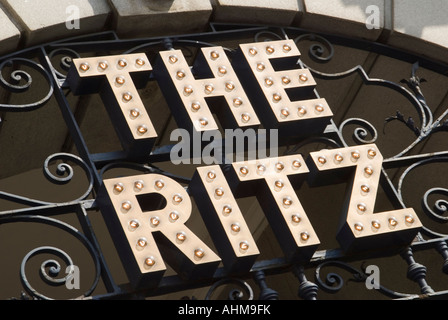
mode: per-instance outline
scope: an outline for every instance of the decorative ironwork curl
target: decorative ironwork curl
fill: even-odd
[[[378,140],[378,135],[377,131],[374,126],[367,121],[359,118],[352,118],[346,120],[340,125],[339,130],[341,134],[340,140],[341,139],[345,146],[349,146],[348,145],[342,136],[342,132],[345,126],[349,124],[356,124],[362,126],[366,127],[359,127],[354,130],[353,135],[355,142],[362,144],[369,144],[374,143]],[[373,137],[369,140],[365,138],[367,138],[369,134]]]
[[[273,36],[278,40],[285,40],[282,37],[275,33],[270,31],[260,31],[262,32],[258,32],[254,37],[255,42],[261,42],[260,39],[261,36],[264,35]],[[270,38],[268,38],[263,41],[269,41],[273,40]]]
[[[435,210],[431,210],[429,203],[429,196],[437,194],[437,195],[441,195],[448,196],[448,189],[444,188],[432,188],[426,192],[422,200],[423,204],[423,209],[435,219],[441,222],[448,222],[448,217],[442,215],[448,213],[448,199],[439,199],[435,201],[434,206]]]
[[[250,285],[246,282],[242,280],[233,278],[224,279],[217,282],[213,284],[209,290],[206,295],[205,300],[210,300],[213,294],[217,289],[219,287],[230,284],[235,284],[241,287],[243,290],[235,288],[231,290],[228,295],[228,300],[242,300],[244,297],[244,292],[247,296],[247,300],[253,300],[253,295],[254,297],[253,291]]]
[[[307,40],[321,42],[310,46],[309,51],[310,57],[314,60],[320,62],[327,62],[331,60],[334,56],[335,51],[333,46],[328,40],[321,36],[314,34],[304,34],[294,39],[294,41],[297,45],[300,41]],[[324,52],[329,52],[325,57]]]
[[[61,54],[63,55],[60,59],[60,65],[61,67],[64,71],[68,71],[71,65],[74,58],[81,58],[81,57],[75,50],[67,48],[61,48],[51,51],[49,54],[50,61],[56,56]],[[66,78],[66,74],[64,74],[60,72],[55,68],[51,65],[52,68],[54,73],[56,74],[59,79],[63,80]]]
[[[31,60],[22,58],[12,58],[5,61],[0,64],[0,85],[6,89],[14,93],[22,93],[26,91],[31,87],[33,80],[31,75],[24,70],[15,70],[11,72],[11,82],[5,79],[2,72],[6,66],[23,65],[30,67],[40,73],[45,79],[49,86],[49,90],[43,98],[36,102],[18,105],[0,104],[0,110],[7,111],[28,111],[36,109],[42,106],[49,101],[54,91],[54,87],[50,73],[39,64]],[[22,81],[26,82],[23,84],[18,84]]]
[[[315,275],[316,280],[320,288],[329,293],[333,294],[339,292],[343,287],[344,283],[344,279],[339,274],[335,273],[328,273],[324,281],[321,276],[321,269],[331,266],[341,268],[347,271],[353,275],[352,281],[359,282],[365,282],[368,276],[363,272],[349,265],[349,264],[338,261],[328,261],[321,264],[316,268]],[[380,285],[378,291],[387,296],[393,298],[403,298],[410,297],[413,295],[395,292],[384,287],[385,286]]]
[[[26,264],[31,258],[39,254],[48,253],[52,254],[62,259],[69,269],[67,276],[58,279],[54,278],[60,274],[61,268],[58,262],[53,259],[47,260],[42,263],[40,269],[40,275],[47,284],[58,286],[65,284],[70,277],[74,266],[72,259],[63,251],[57,248],[48,246],[45,246],[34,249],[27,254],[22,261],[20,272],[22,284],[27,292],[34,298],[46,300],[52,300],[52,298],[48,297],[34,289],[29,282],[26,276]],[[72,235],[81,242],[88,251],[93,261],[95,269],[95,275],[92,286],[80,297],[85,297],[90,296],[96,287],[99,281],[101,273],[100,274],[101,269],[98,255],[92,244],[90,242],[84,235],[75,228],[68,224],[58,220],[49,217],[24,215],[20,216],[10,217],[0,220],[0,224],[18,222],[29,222],[40,223],[56,227]],[[49,267],[50,275],[44,270]]]
[[[448,190],[444,188],[438,187],[429,189],[424,195],[422,201],[422,206],[424,211],[431,217],[437,221],[442,222],[447,222],[448,218],[441,215],[447,212],[448,201],[446,200],[440,199],[435,202],[435,207],[436,211],[432,210],[429,204],[429,196],[437,194],[448,195]],[[406,207],[403,197],[402,190],[404,182],[409,173],[418,167],[432,163],[444,162],[448,162],[448,157],[436,157],[417,162],[412,165],[405,170],[401,176],[398,183],[397,191],[399,200],[403,207]],[[427,234],[437,238],[440,237],[444,237],[448,236],[447,234],[442,234],[434,231],[425,226],[421,229]]]
[[[58,153],[50,156],[45,160],[43,170],[44,175],[50,182],[61,185],[69,183],[72,179],[74,174],[73,169],[68,163],[61,163],[57,165],[56,176],[50,170],[50,163],[57,160],[70,161],[81,167],[87,176],[88,180],[88,185],[87,189],[82,196],[69,202],[75,203],[86,199],[92,192],[94,182],[92,173],[86,163],[81,158],[71,154],[65,153]],[[24,197],[1,191],[0,192],[0,198],[31,206],[39,206],[56,204],[53,202],[48,202]]]

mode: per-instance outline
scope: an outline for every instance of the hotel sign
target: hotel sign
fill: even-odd
[[[182,276],[190,279],[211,277],[221,262],[229,272],[249,271],[260,253],[235,198],[242,195],[257,197],[288,261],[304,263],[310,260],[320,243],[319,236],[314,229],[295,191],[295,186],[306,178],[323,177],[344,179],[350,186],[337,237],[342,249],[352,252],[406,245],[412,242],[422,225],[413,209],[403,209],[377,213],[373,212],[384,158],[375,144],[314,152],[304,157],[298,154],[232,162],[229,170],[224,170],[220,163],[198,167],[187,190],[175,180],[160,174],[145,174],[104,180],[99,199],[102,212],[132,284],[137,287],[157,286],[166,269],[165,261]],[[151,75],[156,79],[179,127],[191,134],[212,134],[220,131],[212,112],[217,114],[222,127],[245,131],[261,127],[278,132],[279,137],[290,136],[302,138],[324,131],[333,115],[325,99],[318,98],[313,94],[316,84],[309,70],[296,68],[300,53],[292,39],[240,45],[236,55],[231,62],[222,47],[209,47],[201,49],[193,66],[189,66],[182,52],[178,49],[160,52],[153,67],[144,53],[75,59],[67,77],[68,82],[74,94],[100,93],[128,158],[140,161],[151,152],[157,137],[152,121],[145,109],[158,106],[143,105],[137,90],[145,85]],[[216,246],[216,253],[186,226],[192,211],[191,195],[194,200]],[[139,200],[154,193],[164,199],[164,207],[146,213]],[[219,99],[218,107],[213,109],[210,102]]]

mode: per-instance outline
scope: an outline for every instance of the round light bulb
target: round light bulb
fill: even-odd
[[[155,265],[155,259],[151,257],[152,258],[146,258],[145,260],[145,264],[149,267],[151,267]]]
[[[184,94],[187,95],[191,95],[193,92],[193,87],[190,85],[186,86],[184,88]]]
[[[132,207],[132,204],[128,201],[126,201],[122,203],[122,209],[127,210],[125,211],[129,211]]]
[[[254,48],[250,48],[249,50],[249,54],[253,56],[257,55],[258,51]]]
[[[366,194],[370,192],[370,187],[366,185],[362,185],[361,188],[362,193]]]
[[[277,180],[275,183],[275,187],[278,189],[282,189],[284,187],[284,183],[280,180]]]
[[[122,97],[124,101],[128,102],[132,100],[133,97],[131,93],[127,92],[125,93],[124,93]]]
[[[164,188],[165,184],[163,180],[157,180],[155,183],[155,187],[160,190],[160,189]]]
[[[372,175],[374,171],[373,171],[372,167],[366,167],[364,170],[364,171],[367,176],[371,176]]]
[[[181,203],[183,200],[182,196],[178,194],[177,194],[173,196],[173,201],[177,204]]]
[[[187,238],[185,233],[181,232],[179,232],[178,234],[177,232],[176,238],[178,241],[183,242],[187,239],[185,238]]]
[[[235,89],[235,85],[231,82],[227,82],[225,86],[227,91],[231,91]]]
[[[412,216],[409,215],[405,217],[405,221],[410,224],[412,224],[416,221],[415,220]]]
[[[86,62],[82,63],[80,65],[80,70],[86,72],[84,71],[88,71],[90,69],[90,65]]]
[[[143,238],[142,238],[137,241],[137,245],[142,248],[146,247],[147,245],[147,240]]]
[[[278,102],[282,100],[282,98],[280,94],[276,93],[274,94],[273,95],[273,100],[274,102]]]
[[[299,77],[300,82],[301,82],[303,83],[308,81],[308,76],[305,74],[301,74]]]
[[[207,178],[210,180],[214,180],[216,177],[216,173],[213,171],[209,171],[207,174]]]
[[[318,157],[318,160],[319,164],[323,165],[326,164],[327,161],[325,156],[322,156]]]
[[[169,216],[170,220],[175,221],[177,221],[179,219],[179,215],[178,213],[173,211],[174,212],[171,212]]]
[[[275,52],[275,51],[274,47],[270,46],[267,46],[266,48],[266,52],[269,54],[271,54]]]
[[[208,125],[208,123],[207,119],[203,118],[202,117],[199,121],[199,125],[200,123],[201,127],[204,127]]]
[[[218,52],[216,51],[211,51],[210,54],[211,59],[214,60],[218,59],[220,56]]]
[[[118,193],[121,193],[124,189],[124,185],[122,183],[118,183],[114,185],[114,191]]]
[[[223,188],[220,187],[220,188],[215,189],[215,195],[218,197],[222,197],[224,195],[224,191]]]
[[[321,104],[317,104],[315,107],[316,112],[320,113],[324,111],[324,106]]]
[[[245,176],[246,175],[250,172],[249,171],[247,167],[241,167],[240,169],[240,173]]]
[[[139,66],[141,66],[145,65],[146,61],[141,58],[139,58],[136,60],[136,64]]]
[[[223,211],[222,209],[224,215],[228,215],[232,213],[232,208],[228,205],[227,205],[223,207]]]
[[[125,78],[122,76],[117,76],[115,80],[116,84],[121,85],[123,85],[125,82]]]
[[[245,113],[241,115],[241,118],[244,123],[245,123],[249,122],[251,118],[249,114],[247,113]]]
[[[245,251],[249,249],[249,244],[245,241],[242,242],[241,241],[239,245],[241,250]]]
[[[140,111],[137,109],[133,109],[131,110],[130,111],[130,115],[132,119],[135,119],[139,117],[140,115]]]
[[[144,188],[144,184],[143,181],[139,180],[140,181],[136,181],[134,184],[134,188],[138,190],[142,190]]]
[[[173,64],[177,62],[178,60],[177,56],[173,55],[169,56],[169,62]]]
[[[185,72],[186,71],[180,70],[178,71],[177,71],[176,75],[177,79],[181,80],[185,78],[186,75]]]
[[[277,162],[275,166],[277,171],[281,171],[284,170],[285,167],[283,163],[281,162]]]
[[[334,156],[334,160],[338,163],[342,162],[344,158],[343,157],[341,154],[337,154]]]
[[[367,209],[366,205],[361,203],[362,204],[358,204],[357,207],[358,211],[362,213],[365,213]]]
[[[233,100],[233,105],[236,107],[240,107],[243,103],[241,99],[239,98],[237,98]]]
[[[129,222],[129,227],[130,225],[131,229],[135,230],[136,229],[140,226],[139,222],[137,220],[133,220]]]
[[[203,258],[205,254],[204,250],[200,249],[196,249],[194,252],[195,256],[200,259],[202,259]]]
[[[101,61],[103,62],[100,62],[98,66],[99,66],[100,69],[105,70],[108,68],[108,63],[105,61]]]
[[[398,221],[394,218],[390,218],[389,221],[389,225],[393,227],[395,227],[398,223]]]
[[[259,70],[260,72],[265,70],[265,65],[262,63],[258,63],[256,69],[257,67],[258,72]]]
[[[298,160],[294,160],[292,164],[292,165],[294,169],[298,169],[301,168],[302,165],[300,161]]]
[[[148,132],[148,128],[144,125],[142,125],[137,128],[138,133],[143,134],[147,133]]]
[[[290,114],[288,110],[286,109],[282,109],[281,112],[281,117],[283,118],[287,118]]]
[[[199,102],[193,102],[191,106],[192,111],[196,112],[200,110],[201,106]]]
[[[285,76],[283,77],[282,78],[282,82],[285,86],[286,85],[290,84],[291,80],[289,77]]]
[[[160,222],[159,218],[155,217],[152,217],[150,220],[152,226],[157,226],[161,223]]]
[[[282,201],[284,206],[287,207],[291,206],[293,202],[291,198],[287,197],[284,197]]]
[[[292,215],[291,219],[293,223],[297,223],[296,224],[301,222],[301,219],[299,215]]]
[[[308,241],[310,237],[310,235],[306,232],[302,232],[300,235],[301,239],[304,241]]]
[[[364,228],[362,224],[360,223],[356,223],[355,226],[355,230],[357,230],[359,232],[363,231]]]
[[[269,77],[265,79],[265,85],[268,87],[272,86],[274,83],[274,82],[272,78]]]
[[[379,229],[381,228],[381,225],[379,221],[375,220],[376,221],[372,221],[372,226],[373,228],[378,230]]]
[[[374,158],[377,154],[376,150],[374,149],[370,149],[369,148],[368,153],[369,158]]]
[[[220,75],[224,75],[227,74],[227,70],[225,66],[220,66],[218,69],[218,71]]]
[[[239,225],[237,224],[233,224],[232,223],[231,228],[232,231],[237,233],[240,232],[241,229]]]
[[[301,117],[305,116],[307,113],[307,111],[306,107],[302,106],[298,108],[298,115]]]
[[[121,58],[118,62],[119,67],[123,68],[127,66],[127,64],[126,60],[122,59]]]
[[[359,152],[357,151],[355,151],[351,153],[352,158],[355,160],[359,160],[361,156]]]
[[[211,94],[214,90],[214,89],[213,85],[209,84],[205,86],[204,89],[205,93],[207,94]]]
[[[287,52],[291,51],[291,46],[286,44],[284,45],[283,46],[283,51]]]

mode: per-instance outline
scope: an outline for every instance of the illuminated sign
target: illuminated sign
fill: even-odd
[[[165,261],[182,276],[189,279],[212,276],[220,262],[230,272],[242,272],[250,270],[260,253],[237,202],[237,197],[256,196],[289,262],[308,262],[321,242],[295,191],[305,179],[325,179],[327,174],[341,178],[350,185],[339,231],[336,236],[342,248],[347,251],[371,250],[387,246],[409,245],[422,226],[413,208],[373,213],[384,158],[374,144],[311,153],[308,157],[293,155],[253,159],[220,165],[197,167],[189,186],[183,186],[165,175],[151,174],[105,179],[98,198],[103,215],[122,259],[132,284],[136,286],[156,286],[166,270]],[[223,128],[228,126],[241,130],[248,130],[262,126],[267,129],[278,129],[281,135],[305,136],[323,131],[332,118],[332,112],[325,100],[316,96],[315,89],[316,83],[309,70],[298,67],[299,51],[292,40],[284,40],[241,45],[231,63],[222,47],[202,48],[193,66],[189,66],[180,49],[160,52],[154,68],[144,54],[75,59],[67,80],[75,94],[100,93],[129,158],[141,157],[150,153],[157,134],[136,89],[145,84],[151,74],[157,80],[179,126],[192,134],[218,131],[219,126],[213,116],[214,112]],[[186,226],[192,211],[192,196],[216,247],[217,254]],[[147,203],[160,203],[155,208]]]

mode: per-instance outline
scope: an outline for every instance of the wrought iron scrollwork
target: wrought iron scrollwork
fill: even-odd
[[[21,93],[25,92],[31,88],[33,82],[33,78],[30,73],[22,69],[16,69],[20,66],[26,66],[37,72],[42,76],[49,87],[48,92],[46,92],[44,97],[37,101],[18,105],[0,103],[0,111],[28,111],[36,109],[42,106],[49,101],[53,94],[54,88],[51,75],[42,65],[31,60],[23,58],[12,58],[5,61],[0,64],[0,85],[11,93]],[[6,67],[14,67],[10,75],[10,80],[4,77],[3,72]]]
[[[215,292],[218,288],[230,284],[239,286],[241,288],[233,288],[229,291],[228,296],[228,300],[242,300],[246,297],[247,300],[253,300],[254,297],[253,290],[249,284],[245,281],[239,279],[233,278],[226,278],[228,279],[223,279],[213,284],[210,288],[206,295],[205,300],[210,300]]]
[[[300,41],[307,40],[318,42],[310,46],[309,50],[309,54],[312,59],[319,62],[327,62],[331,60],[334,56],[335,51],[334,47],[328,40],[321,36],[314,34],[304,34],[294,39],[294,41],[297,45]],[[323,54],[327,53],[327,55]]]
[[[69,48],[60,48],[49,53],[49,57],[51,62],[56,56],[61,56],[59,61],[60,71],[55,67],[52,64],[51,66],[54,72],[62,84],[66,77],[66,73],[69,69],[72,63],[73,59],[79,58],[81,57],[78,52]],[[63,71],[64,73],[60,72]]]
[[[61,268],[60,264],[54,259],[45,260],[40,267],[40,274],[45,283],[54,286],[60,286],[66,284],[72,275],[72,271],[75,265],[69,255],[61,249],[49,246],[43,246],[31,250],[23,259],[21,265],[20,274],[22,283],[27,293],[36,299],[49,300],[53,299],[36,290],[29,281],[26,275],[26,265],[30,259],[38,255],[46,253],[61,258],[66,265],[67,269]],[[99,281],[101,273],[101,268],[97,252],[89,240],[80,232],[75,228],[64,222],[48,217],[23,215],[21,216],[15,216],[0,220],[0,224],[19,222],[28,222],[41,223],[59,228],[75,237],[88,251],[91,257],[95,269],[93,282],[91,286],[81,297],[86,297],[90,296],[96,287]],[[64,277],[60,277],[61,271],[64,272],[66,270],[70,271]],[[46,272],[48,268],[49,273]]]
[[[87,165],[80,157],[66,153],[58,153],[50,156],[45,160],[43,169],[44,175],[49,181],[58,184],[67,184],[72,180],[74,173],[72,166],[65,162],[69,161],[72,162],[79,166],[86,174],[88,181],[88,186],[84,194],[77,198],[70,201],[70,202],[75,203],[86,199],[91,193],[93,189],[93,176],[91,170]],[[49,202],[25,197],[1,191],[0,192],[0,198],[31,206],[39,206],[56,204],[53,202]],[[67,161],[57,165],[56,175],[50,171],[50,164],[57,160]]]
[[[337,273],[332,272],[327,274],[324,281],[321,276],[322,269],[328,267],[335,267],[340,268],[352,274],[352,278],[349,280],[364,284],[368,277],[366,273],[357,269],[346,263],[339,261],[328,261],[321,264],[316,268],[315,275],[316,281],[321,289],[329,293],[334,294],[340,291],[344,286],[344,280],[342,276]],[[387,296],[396,299],[400,298],[404,298],[413,296],[409,294],[399,293],[386,288],[382,285],[380,285],[378,291]]]

